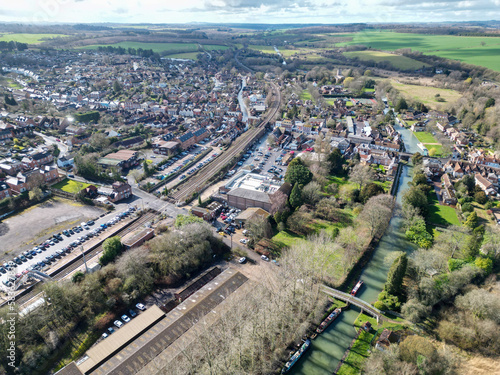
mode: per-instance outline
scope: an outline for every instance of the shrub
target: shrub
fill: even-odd
[[[473,206],[469,203],[464,203],[461,207],[462,212],[472,212],[474,210]]]
[[[382,311],[387,311],[388,309],[386,305],[381,301],[377,301],[374,303],[374,307]]]

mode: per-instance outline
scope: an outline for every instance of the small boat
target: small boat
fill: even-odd
[[[307,339],[301,346],[292,356],[286,363],[281,372],[283,374],[287,373],[293,366],[301,357],[305,351],[309,348],[311,344],[311,340]]]
[[[328,315],[322,323],[317,327],[316,332],[318,334],[322,333],[340,314],[341,313],[341,309],[340,308],[336,308],[332,313]]]
[[[350,294],[353,296],[355,296],[359,290],[362,285],[363,285],[363,281],[361,280],[359,280],[352,290]]]

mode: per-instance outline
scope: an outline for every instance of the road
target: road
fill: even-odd
[[[38,135],[44,139],[46,145],[53,145],[53,144],[57,145],[57,146],[61,152],[59,156],[59,157],[63,156],[67,154],[69,149],[68,145],[63,142],[58,142],[55,137],[45,135],[45,134],[38,132],[35,131],[34,134]]]

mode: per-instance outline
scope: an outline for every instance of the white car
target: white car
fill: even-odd
[[[102,336],[103,339],[107,338],[109,335],[107,333],[103,333]]]
[[[240,241],[239,242],[243,244],[245,244],[249,241],[246,239],[240,239]]]
[[[131,322],[130,321],[131,319],[126,315],[122,315],[121,318],[125,323]]]
[[[136,308],[142,311],[146,310],[146,308],[142,303],[138,303],[137,305],[136,303]]]
[[[269,262],[269,258],[267,256],[263,255],[261,255],[261,259],[267,262]]]
[[[244,264],[246,261],[246,257],[242,257],[237,261],[241,264]]]
[[[114,325],[118,328],[122,327],[123,325],[123,323],[119,320],[115,320],[114,323]]]

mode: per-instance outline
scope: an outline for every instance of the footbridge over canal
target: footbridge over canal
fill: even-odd
[[[322,285],[321,290],[326,294],[332,296],[337,299],[344,301],[349,304],[352,304],[360,308],[362,313],[365,312],[371,315],[377,319],[377,324],[379,321],[379,319],[384,319],[381,311],[361,299],[351,295],[329,287]]]

